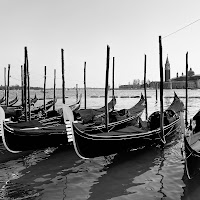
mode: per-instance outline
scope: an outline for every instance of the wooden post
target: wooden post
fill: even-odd
[[[78,84],[76,84],[76,101],[78,101]]]
[[[110,52],[110,48],[107,44],[107,56],[106,69],[106,73],[105,88],[105,122],[106,130],[108,131],[109,118],[108,109],[108,86],[109,72],[109,68]]]
[[[164,144],[166,143],[164,133],[164,128],[163,130],[164,123],[163,108],[163,68],[162,53],[162,40],[160,35],[159,37],[159,56],[160,60],[159,58],[160,64],[160,136],[161,140]]]
[[[30,80],[29,69],[28,54],[27,47],[25,48],[26,52],[26,60],[27,74],[27,78],[28,92],[28,115],[29,113],[28,119],[31,120],[31,109],[30,94]]]
[[[4,81],[5,85],[4,83],[5,87],[5,101],[6,99],[5,104],[7,103],[7,96],[6,98],[7,94],[7,90],[6,77],[6,67],[4,67]]]
[[[61,55],[62,69],[62,90],[63,104],[65,104],[65,84],[64,69],[64,51],[65,50],[61,49]]]
[[[185,124],[187,128],[188,123],[187,118],[188,118],[187,114],[188,108],[188,51],[186,54],[186,87],[185,85],[186,89],[186,104],[185,119]]]
[[[113,68],[112,81],[112,98],[114,101],[115,96],[114,91],[115,86],[114,88],[114,75],[115,61],[115,57],[113,57]],[[112,108],[114,111],[114,102],[113,100]]]
[[[21,65],[21,102],[23,108],[24,106],[24,76],[23,65]]]
[[[157,100],[157,95],[158,83],[156,83],[156,102]]]
[[[55,103],[56,94],[55,95],[56,89],[56,69],[54,69],[54,101]],[[55,104],[53,105],[53,109],[55,112]]]
[[[27,77],[27,86],[28,98],[27,102],[28,106],[28,111],[27,114],[28,112],[27,120],[28,118],[30,122],[31,118],[31,106],[30,91],[30,80],[29,69],[28,56],[28,52],[27,47],[25,47],[26,61],[25,59],[26,65],[26,71],[27,75],[26,73]]]
[[[144,65],[144,86],[145,100],[145,105],[146,115],[145,116],[147,117],[145,117],[147,121],[148,117],[147,104],[147,99],[146,86],[146,56],[145,54]]]
[[[24,102],[25,116],[25,121],[27,121],[27,65],[26,58],[27,60],[26,55],[27,57],[26,50],[26,46],[24,49],[25,60],[24,58]]]
[[[85,97],[84,101],[85,103],[84,107],[86,110],[86,62],[84,62],[84,99]]]
[[[44,66],[44,113],[46,110],[46,66]]]
[[[8,66],[8,72],[7,76],[8,74],[7,80],[8,78],[7,82],[8,80],[7,85],[7,91],[6,104],[8,107],[9,103],[9,88],[10,74],[10,63]]]

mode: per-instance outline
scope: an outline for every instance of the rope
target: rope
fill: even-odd
[[[199,21],[200,19],[200,18],[191,23],[173,32],[161,38],[164,39],[182,30],[186,28]]]

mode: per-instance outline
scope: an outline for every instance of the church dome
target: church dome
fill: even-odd
[[[192,76],[196,74],[194,72],[191,67],[190,70],[188,72],[188,76]]]

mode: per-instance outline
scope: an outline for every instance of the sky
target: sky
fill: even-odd
[[[34,87],[44,87],[44,65],[47,69],[47,73],[46,86],[52,88],[54,84],[54,69],[56,69],[56,88],[62,88],[61,63],[61,49],[64,49],[65,88],[77,87],[84,87],[84,62],[86,62],[86,86],[101,88],[105,87],[105,82],[107,45],[110,45],[110,61],[109,82],[112,86],[112,59],[115,58],[114,82],[116,88],[123,84],[133,83],[134,79],[144,80],[144,57],[147,56],[147,66],[146,79],[153,81],[160,81],[159,60],[159,36],[162,36],[163,60],[163,67],[168,56],[171,68],[171,78],[175,77],[177,72],[181,75],[182,71],[185,75],[186,57],[188,51],[188,62],[189,66],[196,74],[200,74],[200,11],[199,13],[200,4],[199,0],[116,0],[0,0],[0,85],[4,85],[4,68],[10,64],[10,85],[21,85],[21,66],[24,62],[24,49],[26,46],[28,50],[28,54],[30,77],[30,85]]]

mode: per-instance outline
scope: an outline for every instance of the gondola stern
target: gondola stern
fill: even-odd
[[[4,109],[0,106],[0,137],[2,137],[3,131],[3,123],[5,119],[5,113]]]
[[[14,151],[9,148],[6,142],[6,138],[5,134],[4,125],[6,125],[5,122],[6,124],[5,119],[5,113],[2,107],[0,105],[0,136],[2,139],[2,141],[5,147],[9,152],[14,153],[18,153],[21,151]]]
[[[81,156],[81,152],[79,152],[76,142],[74,134],[73,125],[72,123],[74,123],[74,116],[72,111],[68,105],[67,107],[64,103],[63,106],[63,116],[66,128],[67,135],[68,141],[68,143],[70,139],[70,142],[73,142],[73,144],[76,154],[82,159],[90,159],[86,157],[85,158],[82,154]]]

